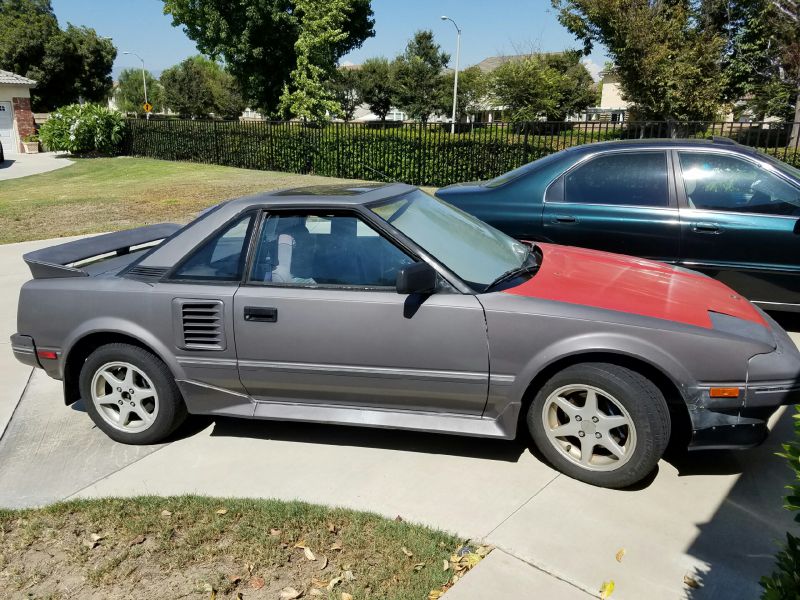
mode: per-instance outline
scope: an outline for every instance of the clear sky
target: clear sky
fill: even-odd
[[[477,63],[487,56],[534,51],[552,51],[579,47],[578,43],[558,22],[548,0],[373,0],[372,5],[375,16],[375,37],[368,39],[363,46],[343,58],[342,63],[359,63],[369,57],[382,55],[391,58],[400,52],[416,29],[431,28],[443,49],[451,54],[451,67],[455,57],[455,30],[450,22],[440,21],[440,15],[447,15],[454,19],[462,29],[461,68]],[[195,53],[197,49],[180,28],[171,26],[171,18],[163,14],[163,3],[159,0],[52,0],[53,7],[62,27],[68,22],[93,27],[102,36],[111,37],[120,52],[114,67],[115,76],[123,68],[140,66],[137,58],[121,54],[126,50],[136,52],[145,60],[147,68],[157,73]],[[590,55],[590,71],[597,72],[607,59],[601,48]]]

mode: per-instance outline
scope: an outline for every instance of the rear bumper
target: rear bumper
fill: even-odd
[[[41,367],[36,354],[36,348],[32,337],[15,333],[10,337],[12,350],[16,359],[27,366],[34,367]]]

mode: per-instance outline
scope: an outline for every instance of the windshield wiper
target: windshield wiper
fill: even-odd
[[[522,275],[535,273],[538,269],[539,266],[532,251],[534,246],[530,246],[524,260],[521,265],[507,271],[494,280],[485,288],[484,292],[490,291],[499,285]],[[532,258],[534,260],[530,262]]]

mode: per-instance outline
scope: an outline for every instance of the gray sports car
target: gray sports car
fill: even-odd
[[[649,474],[673,435],[695,448],[746,447],[760,443],[768,433],[767,420],[780,405],[800,400],[800,354],[785,332],[767,315],[721,283],[691,271],[640,259],[576,248],[518,242],[469,215],[408,185],[376,185],[303,188],[245,197],[217,205],[184,227],[162,224],[65,243],[25,255],[34,278],[22,287],[13,351],[19,360],[63,381],[66,404],[82,399],[95,424],[116,441],[144,445],[164,440],[190,413],[370,426],[500,438],[529,434],[545,458],[567,475],[608,488],[628,486]]]

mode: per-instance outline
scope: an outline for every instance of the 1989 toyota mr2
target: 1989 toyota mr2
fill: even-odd
[[[34,278],[22,287],[13,351],[19,360],[63,381],[66,403],[82,400],[97,426],[119,443],[148,444],[164,440],[189,413],[381,427],[500,438],[529,433],[543,455],[565,474],[596,485],[622,488],[650,473],[672,435],[686,435],[692,448],[746,447],[760,443],[767,434],[767,419],[780,406],[800,398],[800,354],[786,333],[767,315],[721,283],[688,270],[636,258],[562,246],[518,242],[469,215],[408,185],[382,185],[306,187],[223,202],[184,227],[164,224],[93,237],[32,252],[25,256]]]

